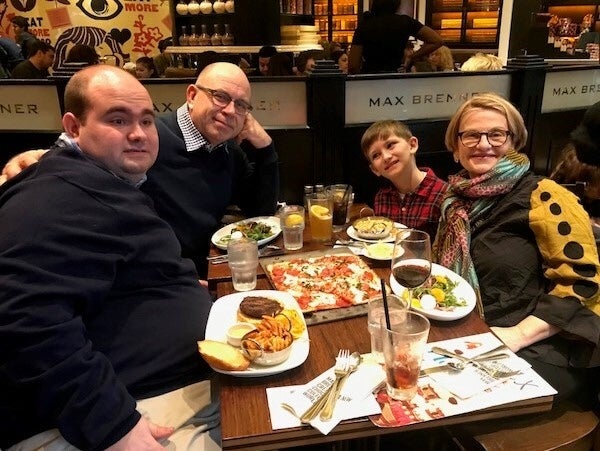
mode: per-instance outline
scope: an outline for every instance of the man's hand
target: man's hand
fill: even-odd
[[[157,425],[149,421],[145,418],[141,417],[137,424],[124,436],[118,442],[107,448],[107,451],[125,451],[138,450],[143,451],[147,450],[152,451],[164,450],[165,448],[159,444],[157,440],[166,438],[174,432],[174,428],[170,427],[165,427]]]
[[[235,139],[239,145],[244,140],[248,140],[255,148],[260,149],[268,146],[272,143],[272,139],[254,117],[249,113],[246,117],[243,128]]]
[[[33,164],[38,162],[43,155],[47,152],[47,149],[41,149],[37,150],[31,150],[19,154],[10,159],[3,169],[2,174],[2,178],[0,178],[0,184],[7,180],[8,180],[20,173],[24,169]]]

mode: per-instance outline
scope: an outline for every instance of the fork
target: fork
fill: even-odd
[[[335,388],[341,379],[347,374],[350,364],[350,358],[349,360],[350,353],[348,349],[341,349],[338,353],[334,369],[335,379],[333,383],[311,407],[302,415],[300,419],[302,423],[308,423],[321,411],[328,399],[331,392],[336,390]]]
[[[431,349],[432,352],[449,357],[455,358],[465,363],[470,363],[477,368],[483,371],[490,376],[497,379],[513,376],[519,374],[521,370],[502,370],[497,368],[493,368],[486,365],[477,360],[468,358],[458,354],[449,351],[439,347],[433,347]]]

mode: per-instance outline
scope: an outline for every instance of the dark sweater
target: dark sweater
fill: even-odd
[[[203,338],[211,301],[209,293],[200,286],[191,261],[180,258],[180,247],[170,227],[156,215],[150,199],[136,188],[94,164],[76,150],[55,148],[40,161],[0,188],[0,336],[0,447],[5,447],[47,429],[58,428],[64,437],[78,448],[89,450],[102,449],[114,443],[129,431],[139,419],[134,400],[160,394],[206,378],[209,369],[198,355],[196,341]]]
[[[157,124],[160,140],[160,149],[157,162],[148,173],[148,181],[141,187],[154,201],[158,214],[172,226],[182,246],[183,255],[195,261],[200,277],[206,274],[206,259],[209,249],[211,236],[220,226],[220,222],[227,206],[237,204],[247,216],[268,215],[275,213],[279,184],[278,159],[273,144],[265,148],[245,151],[231,141],[209,153],[203,149],[192,152],[186,151],[182,133],[177,123],[176,112],[159,118]]]

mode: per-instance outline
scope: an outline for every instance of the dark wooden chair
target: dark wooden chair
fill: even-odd
[[[464,450],[509,451],[545,451],[550,450],[573,451],[589,451],[593,449],[599,421],[597,416],[591,411],[584,411],[572,404],[562,403],[551,411],[537,414],[497,420],[480,422],[452,429],[452,434]]]

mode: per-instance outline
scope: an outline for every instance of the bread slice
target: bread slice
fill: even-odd
[[[243,355],[239,349],[226,343],[210,340],[204,340],[198,342],[199,353],[210,366],[214,369],[218,369],[228,371],[244,371],[249,367],[250,361]]]

